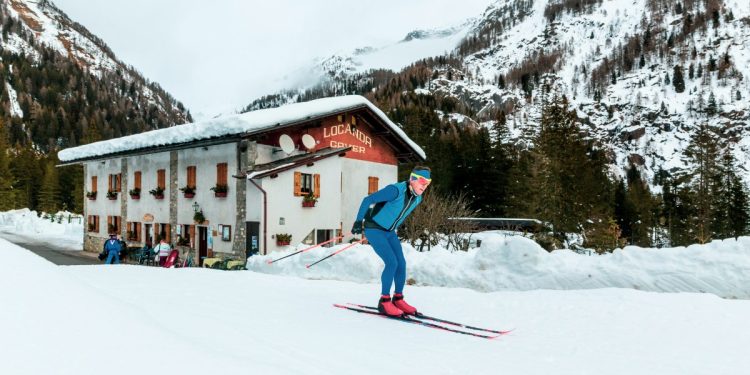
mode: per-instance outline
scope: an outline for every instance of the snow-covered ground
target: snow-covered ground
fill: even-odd
[[[37,212],[23,209],[0,212],[0,237],[17,242],[42,244],[56,250],[83,250],[84,219],[79,215],[64,211],[52,215],[42,214],[41,218]]]
[[[484,232],[481,248],[463,252],[450,252],[438,247],[429,252],[418,252],[407,244],[403,245],[408,266],[408,278],[411,283],[418,285],[468,288],[483,292],[546,289],[562,289],[567,290],[618,287],[660,292],[705,292],[728,298],[750,299],[750,237],[714,241],[708,244],[685,247],[654,249],[627,247],[609,254],[588,256],[565,250],[549,253],[532,240],[519,236],[506,236],[498,233]],[[269,266],[266,262],[305,247],[301,245],[286,252],[251,258],[247,267],[253,271],[302,277],[310,279],[329,279],[362,282],[377,282],[382,268],[382,262],[367,245],[359,245],[309,269],[305,267],[333,250],[318,248],[275,263]]]
[[[750,371],[748,324],[750,301],[723,299],[710,294],[656,293],[625,289],[511,291],[484,293],[462,288],[410,286],[406,290],[409,301],[425,312],[445,318],[498,329],[515,328],[512,333],[495,340],[479,339],[333,308],[332,302],[374,303],[378,293],[378,285],[262,274],[258,272],[229,272],[204,269],[168,269],[128,265],[108,266],[55,266],[25,250],[0,239],[4,262],[0,263],[0,298],[4,303],[0,313],[0,373],[7,374],[200,374],[222,372],[273,374],[645,374],[741,374]],[[341,258],[328,264],[346,267]]]

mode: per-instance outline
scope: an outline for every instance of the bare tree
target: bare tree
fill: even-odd
[[[472,234],[476,231],[477,227],[475,223],[465,220],[450,220],[450,218],[465,218],[474,217],[475,211],[469,208],[470,201],[464,192],[457,195],[443,195],[435,191],[429,191],[424,194],[422,203],[409,217],[399,231],[399,235],[404,239],[408,240],[411,245],[415,246],[418,239],[426,233],[431,245],[437,245],[442,239],[447,243],[449,249],[467,250],[467,246]]]

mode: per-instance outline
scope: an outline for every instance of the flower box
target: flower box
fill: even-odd
[[[194,198],[195,194],[196,193],[186,193],[188,192],[184,193],[184,197],[187,198]]]
[[[292,235],[290,234],[284,233],[280,233],[275,235],[276,241],[277,246],[286,246],[290,245],[292,237]]]
[[[217,184],[216,186],[209,189],[215,192],[215,197],[219,198],[223,198],[227,197],[228,187],[228,185],[224,184]]]
[[[302,207],[315,207],[316,202],[314,201],[302,201]]]
[[[136,188],[129,191],[129,196],[130,194],[131,199],[135,200],[139,200],[140,198],[140,192],[141,194],[140,188]]]
[[[164,199],[164,194],[154,194],[154,198],[160,200]]]
[[[290,241],[277,241],[277,246],[286,246],[290,245]]]
[[[118,196],[117,193],[117,192],[108,191],[106,195],[109,200],[116,200]]]
[[[164,199],[164,189],[159,187],[156,187],[156,188],[149,191],[150,194],[156,199]]]
[[[97,192],[88,192],[87,191],[86,196],[89,200],[96,200],[97,194]]]

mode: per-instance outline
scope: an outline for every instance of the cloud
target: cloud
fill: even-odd
[[[240,108],[255,98],[284,88],[277,85],[285,75],[309,63],[313,58],[368,45],[378,46],[399,40],[413,29],[442,27],[457,24],[470,17],[479,16],[490,0],[465,0],[460,3],[446,0],[394,0],[366,1],[334,0],[318,1],[286,0],[264,1],[216,0],[209,2],[194,0],[54,0],[55,4],[76,21],[104,40],[122,61],[133,66],[151,80],[157,82],[195,114],[202,113],[207,116]]]

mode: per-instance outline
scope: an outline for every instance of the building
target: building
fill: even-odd
[[[138,245],[162,235],[172,244],[180,243],[192,249],[197,261],[212,255],[243,259],[253,253],[265,254],[295,243],[316,244],[347,232],[354,220],[359,203],[364,196],[396,180],[398,164],[425,160],[425,152],[381,111],[362,96],[343,96],[310,101],[162,129],[62,150],[58,155],[62,165],[83,165],[85,186],[84,213],[88,223],[84,237],[84,250],[98,252],[110,232],[120,233],[129,244]]]

